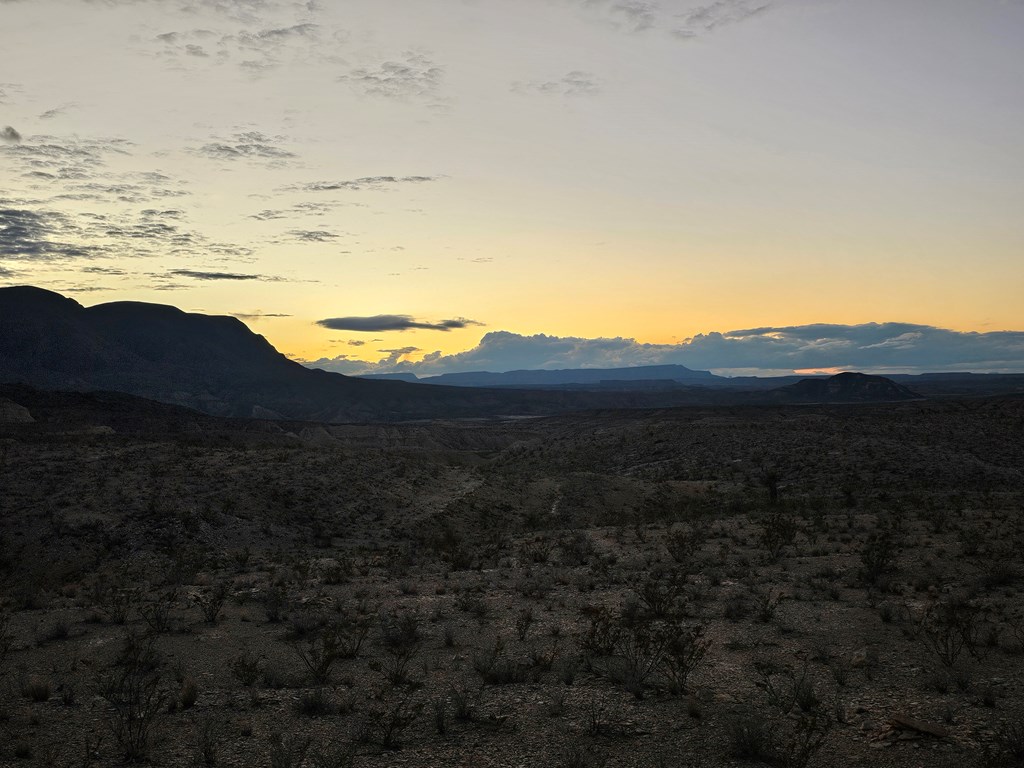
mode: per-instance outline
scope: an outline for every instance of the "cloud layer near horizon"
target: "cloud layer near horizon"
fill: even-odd
[[[434,351],[418,361],[402,360],[388,349],[388,356],[375,362],[354,359],[346,355],[307,362],[308,366],[352,375],[409,372],[422,376],[461,371],[504,371],[524,369],[607,368],[670,364],[734,374],[755,373],[779,373],[810,370],[859,370],[894,373],[956,370],[989,371],[1024,371],[1024,331],[961,332],[924,325],[891,322],[856,325],[818,324],[784,327],[766,327],[701,334],[677,344],[648,344],[629,338],[587,338],[540,335],[526,336],[506,331],[489,332],[471,349],[448,356]]]

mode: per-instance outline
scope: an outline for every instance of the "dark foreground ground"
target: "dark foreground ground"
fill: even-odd
[[[101,766],[132,759],[157,765],[340,768],[347,766],[1020,766],[1024,754],[1024,399],[1005,398],[846,407],[712,408],[600,413],[521,421],[342,426],[220,420],[121,396],[47,395],[8,388],[0,398],[0,575],[4,608],[0,634],[0,765]]]

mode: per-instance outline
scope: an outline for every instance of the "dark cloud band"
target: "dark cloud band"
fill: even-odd
[[[483,323],[465,318],[446,319],[436,323],[419,321],[408,315],[378,315],[365,317],[348,317],[330,318],[317,321],[317,325],[333,330],[341,330],[363,332],[403,331],[416,329],[444,331],[445,332],[470,326],[482,326]]]

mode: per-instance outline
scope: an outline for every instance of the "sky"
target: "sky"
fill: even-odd
[[[34,284],[69,295],[86,305],[127,299],[172,304],[188,311],[235,315],[290,357],[343,373],[589,367],[677,363],[727,374],[854,369],[888,372],[935,370],[1024,371],[1024,0],[0,0],[0,285]]]

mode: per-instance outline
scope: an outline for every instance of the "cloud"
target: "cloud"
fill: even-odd
[[[488,332],[474,348],[447,356],[435,351],[419,361],[362,361],[349,358],[321,359],[308,365],[351,374],[367,373],[410,372],[426,375],[458,371],[581,368],[607,368],[673,364],[722,373],[785,372],[808,370],[856,370],[886,373],[939,371],[1024,372],[1024,331],[961,332],[924,325],[890,322],[855,325],[817,324],[799,326],[754,328],[701,334],[676,344],[647,344],[631,338],[591,338],[538,335],[526,336],[506,331]]]
[[[602,86],[600,79],[590,73],[578,70],[569,72],[558,80],[550,81],[533,81],[525,83],[515,82],[512,86],[513,92],[534,92],[547,95],[559,95],[569,97],[592,95],[600,93]]]
[[[294,23],[283,22],[279,12],[273,13],[274,21],[252,14],[227,14],[234,20],[245,26],[227,26],[222,19],[210,18],[208,14],[195,13],[189,18],[201,18],[210,25],[202,28],[170,30],[149,38],[148,42],[157,46],[155,55],[176,69],[196,71],[226,65],[236,66],[251,76],[258,77],[283,65],[300,63],[323,56],[318,44],[321,34],[320,26],[311,20],[317,8],[314,4],[296,4],[274,11],[293,11]],[[259,7],[253,6],[253,10],[264,11],[271,10],[269,3],[261,3]],[[333,36],[335,41],[345,36],[340,29]],[[205,1],[197,4],[208,7],[214,4]]]
[[[681,38],[689,38],[713,31],[719,27],[740,22],[766,11],[772,7],[772,3],[764,0],[717,0],[711,4],[700,6],[674,16],[673,34]]]
[[[340,236],[329,231],[319,230],[305,230],[293,229],[285,233],[297,240],[304,242],[311,242],[315,243],[326,242],[336,239]]]
[[[363,191],[368,190],[379,191],[395,185],[404,184],[418,184],[436,181],[444,177],[438,176],[373,176],[347,180],[310,182],[284,187],[288,191],[296,191],[319,192],[344,190],[351,191]]]
[[[73,103],[69,103],[45,111],[39,115],[39,119],[44,120],[49,120],[64,115],[67,111],[76,107],[77,105]]]
[[[17,144],[22,141],[22,137],[20,133],[11,126],[7,125],[0,132],[0,140],[6,143]]]
[[[640,0],[583,0],[583,8],[591,14],[595,15],[605,23],[617,29],[633,33],[646,31],[656,25],[660,10],[657,3]]]
[[[247,313],[229,313],[233,316],[244,321],[259,321],[264,319],[283,318],[291,317],[293,315],[281,313],[266,313],[258,311]]]
[[[239,160],[280,161],[295,158],[296,154],[277,146],[286,138],[282,136],[267,136],[259,132],[254,131],[236,134],[230,139],[208,143],[192,150],[194,154],[217,160],[235,161]]]
[[[21,207],[13,207],[18,204],[14,201],[0,200],[0,257],[28,261],[54,261],[93,257],[101,254],[98,249],[76,243],[81,234],[72,217],[57,211],[41,209],[31,210]]]
[[[266,209],[258,213],[253,214],[248,217],[261,221],[266,221],[287,218],[285,211],[281,210]]]
[[[432,330],[447,332],[453,329],[459,329],[471,326],[482,326],[483,323],[465,318],[448,319],[433,323],[415,320],[411,315],[377,315],[366,317],[342,317],[319,320],[316,324],[328,329],[367,332],[402,331],[415,329]]]
[[[283,278],[258,274],[254,274],[214,271],[209,271],[186,269],[171,269],[168,274],[178,277],[184,277],[196,280],[207,281],[261,281],[278,282],[283,280]]]
[[[185,182],[158,170],[116,170],[113,161],[131,155],[135,145],[125,139],[32,135],[17,144],[0,144],[0,164],[25,197],[3,201],[5,209],[4,248],[9,255],[16,251],[19,258],[42,260],[106,257],[134,258],[158,255],[205,257],[216,255],[239,257],[251,255],[250,248],[232,243],[215,242],[187,226],[185,212],[168,202],[191,195]]]
[[[435,99],[443,78],[444,69],[422,54],[406,52],[401,60],[388,60],[372,67],[356,67],[337,79],[351,85],[354,90],[366,96],[379,97],[403,101],[413,99]]]

